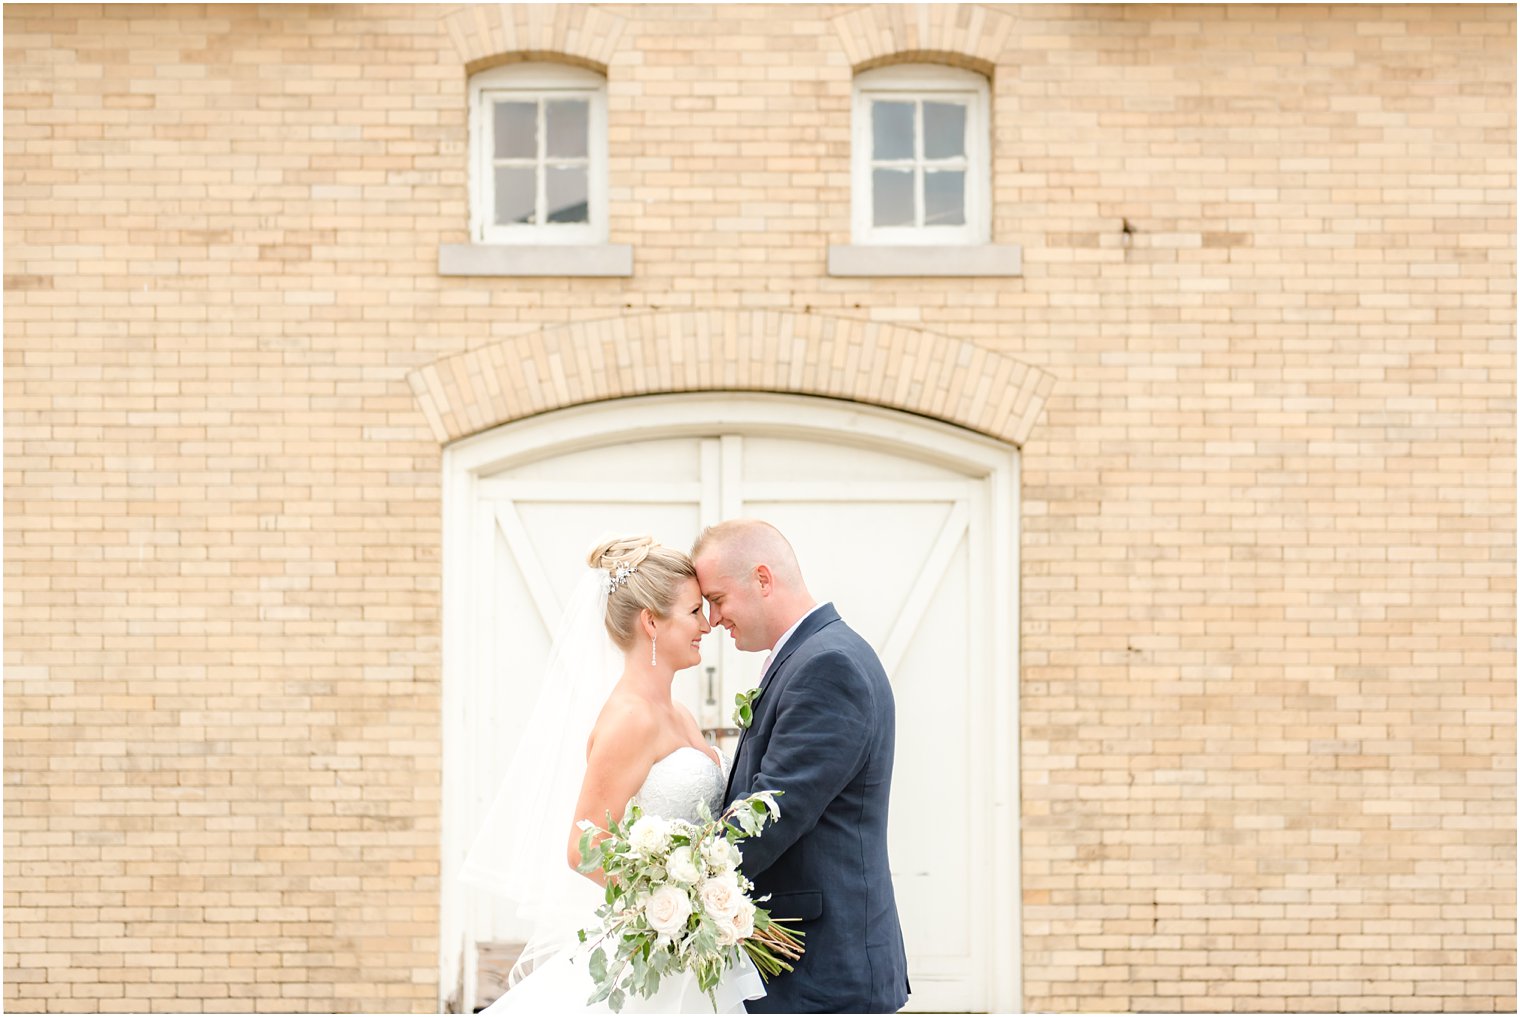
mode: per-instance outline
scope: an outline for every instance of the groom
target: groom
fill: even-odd
[[[887,821],[895,736],[894,700],[886,674],[873,649],[842,621],[832,604],[817,605],[806,589],[792,547],[776,528],[758,520],[732,520],[704,530],[692,550],[701,592],[709,603],[711,624],[726,628],[740,651],[771,651],[749,729],[741,736],[727,792],[730,801],[757,791],[781,790],[780,818],[760,836],[743,844],[743,870],[775,918],[799,918],[806,952],[793,971],[768,982],[766,997],[745,1004],[751,1012],[896,1012],[909,995],[906,958],[888,864]]]

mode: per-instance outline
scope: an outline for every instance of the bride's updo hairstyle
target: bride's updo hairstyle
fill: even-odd
[[[588,556],[588,565],[607,573],[610,589],[605,621],[606,629],[616,645],[625,651],[632,647],[639,629],[638,617],[641,609],[648,609],[655,618],[666,619],[682,581],[697,578],[692,559],[680,551],[660,545],[648,536],[613,539],[598,546]]]

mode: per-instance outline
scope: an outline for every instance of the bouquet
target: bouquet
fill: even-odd
[[[665,976],[684,971],[693,973],[716,1009],[714,990],[725,970],[739,962],[742,949],[765,978],[792,970],[790,962],[802,957],[802,932],[788,928],[749,898],[754,886],[740,872],[739,842],[756,834],[780,814],[775,799],[781,792],[761,792],[735,802],[716,819],[697,824],[645,814],[632,804],[621,822],[609,820],[605,830],[587,820],[580,823],[581,873],[602,870],[606,875],[605,903],[597,909],[598,927],[578,932],[581,944],[591,943],[589,969],[596,987],[587,1004],[604,1001],[619,1013],[629,993],[651,998]]]

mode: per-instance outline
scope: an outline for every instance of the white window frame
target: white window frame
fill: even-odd
[[[508,64],[478,73],[470,78],[470,189],[471,237],[476,244],[533,245],[603,244],[607,239],[608,172],[606,78],[592,71],[563,64],[528,62]],[[491,103],[500,97],[524,101],[563,98],[584,98],[588,100],[588,223],[494,224],[493,126]]]
[[[891,245],[968,245],[989,243],[991,234],[990,165],[990,88],[983,74],[942,65],[906,64],[862,72],[854,78],[852,137],[852,241],[856,244]],[[965,225],[956,226],[877,227],[873,225],[872,127],[871,102],[878,100],[911,101],[957,101],[966,103],[965,202]]]

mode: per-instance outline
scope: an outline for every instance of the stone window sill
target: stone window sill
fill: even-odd
[[[633,251],[630,244],[545,245],[444,244],[439,247],[438,271],[441,276],[562,277],[630,277],[633,273]]]
[[[827,254],[828,275],[836,277],[1016,277],[1022,275],[1021,248],[1017,245],[975,245],[916,246],[862,245],[830,245]]]

